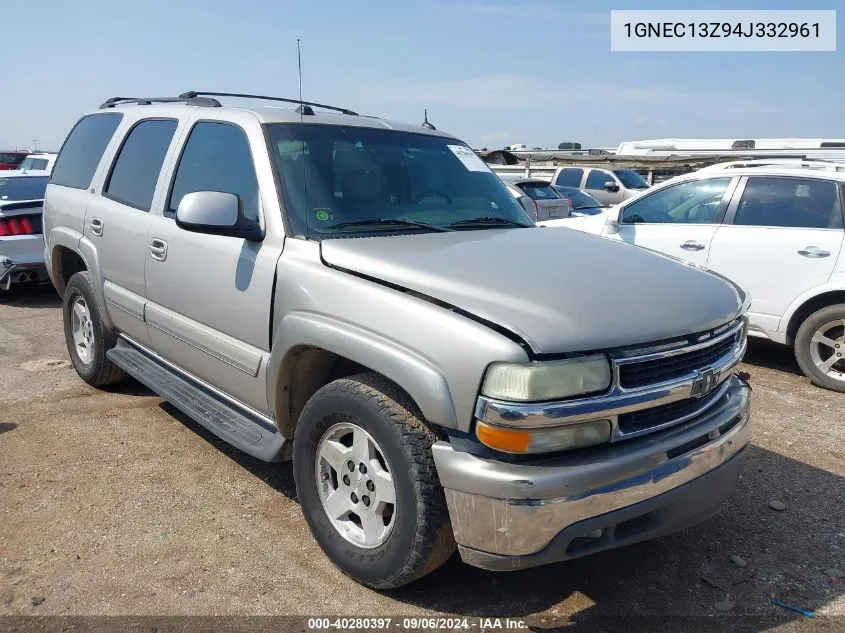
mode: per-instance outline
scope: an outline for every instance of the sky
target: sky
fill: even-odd
[[[328,0],[126,0],[41,0],[37,2],[5,2],[0,9],[3,36],[17,42],[3,62],[0,107],[0,149],[17,147],[57,150],[76,119],[113,95],[167,96],[190,90],[245,92],[297,98],[298,92],[296,41],[301,38],[303,99],[348,107],[359,112],[412,123],[422,122],[425,107],[432,123],[481,149],[516,143],[546,147],[573,140],[587,147],[614,147],[623,140],[671,137],[845,137],[843,121],[845,42],[840,35],[837,52],[680,52],[610,52],[610,9],[837,9],[837,32],[844,33],[845,5],[839,0],[690,1],[606,0],[367,0],[363,2]]]

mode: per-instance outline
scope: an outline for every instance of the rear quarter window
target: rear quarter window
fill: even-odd
[[[80,189],[89,187],[100,161],[122,118],[120,113],[88,115],[79,120],[69,134],[57,158],[51,177],[50,183]]]

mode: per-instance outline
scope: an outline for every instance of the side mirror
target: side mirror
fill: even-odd
[[[606,181],[604,184],[604,188],[609,192],[618,192],[620,188],[618,184],[616,182],[612,181]]]
[[[235,194],[212,191],[200,191],[186,194],[179,203],[176,214],[176,224],[182,229],[193,232],[235,237],[258,242],[263,241],[264,235],[258,222],[244,217],[241,199]]]
[[[619,219],[621,214],[621,210],[619,206],[613,206],[608,209],[608,218],[606,224],[605,233],[612,235],[619,233],[620,224]]]

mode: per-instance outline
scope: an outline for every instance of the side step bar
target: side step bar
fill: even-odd
[[[275,427],[248,411],[224,400],[202,385],[173,370],[152,355],[142,350],[123,339],[119,339],[117,345],[105,353],[110,361],[217,436],[244,452],[263,461],[272,462],[287,460],[286,441]]]

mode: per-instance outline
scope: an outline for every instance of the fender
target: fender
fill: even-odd
[[[274,338],[272,352],[268,361],[267,386],[269,404],[279,423],[282,412],[278,409],[276,384],[293,359],[293,349],[304,346],[320,348],[346,358],[380,373],[396,383],[410,395],[428,421],[446,427],[457,428],[457,418],[448,384],[445,378],[431,362],[416,352],[371,330],[318,313],[299,311],[285,315],[278,327]]]
[[[800,295],[792,302],[784,313],[779,323],[777,331],[777,338],[772,339],[785,344],[788,325],[795,313],[808,301],[818,296],[826,293],[840,291],[845,291],[845,275],[834,273],[832,280],[828,282],[814,287],[806,291]]]
[[[64,227],[56,227],[51,230],[49,234],[49,240],[45,240],[45,248],[44,257],[47,270],[54,287],[56,286],[56,271],[54,268],[56,261],[54,255],[58,247],[62,247],[79,254],[78,246],[81,234],[71,229]]]
[[[109,329],[113,329],[114,325],[110,318],[105,299],[104,290],[104,280],[102,277],[96,247],[88,238],[83,235],[79,240],[77,251],[80,255],[85,263],[93,284],[95,296],[99,307],[101,318],[105,326]]]

